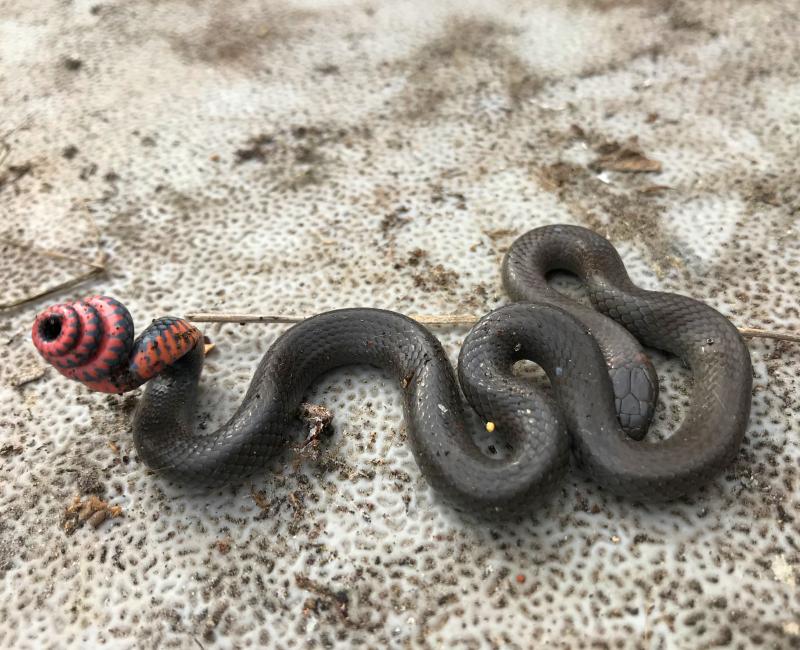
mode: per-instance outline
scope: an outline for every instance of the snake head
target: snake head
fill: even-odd
[[[633,361],[608,368],[612,381],[617,415],[623,430],[629,437],[635,440],[642,440],[647,432],[655,412],[658,398],[658,379],[655,369],[647,356],[640,352]]]

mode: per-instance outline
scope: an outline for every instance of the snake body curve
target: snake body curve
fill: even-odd
[[[749,354],[738,332],[721,314],[704,304],[682,296],[639,289],[629,279],[620,258],[609,242],[589,230],[568,226],[548,226],[523,235],[511,248],[504,264],[504,282],[514,298],[529,300],[499,308],[481,319],[464,340],[458,363],[458,381],[438,340],[420,324],[397,313],[373,309],[347,309],[323,313],[295,325],[275,341],[259,365],[241,405],[227,423],[213,433],[197,434],[191,430],[204,354],[199,331],[179,319],[160,319],[122,351],[107,373],[115,381],[98,389],[127,390],[151,373],[146,361],[159,368],[146,386],[134,420],[134,441],[140,457],[147,465],[176,480],[211,485],[238,481],[265,465],[284,444],[304,392],[317,377],[334,368],[362,363],[385,369],[401,386],[407,430],[414,456],[428,482],[449,502],[465,511],[512,512],[526,508],[536,496],[555,485],[567,467],[570,447],[586,472],[610,491],[638,499],[670,499],[697,488],[729,464],[738,451],[749,414],[752,377]],[[581,313],[571,314],[551,296],[542,297],[544,272],[555,265],[574,272],[585,282],[594,308],[617,321],[644,344],[676,354],[691,368],[694,384],[689,412],[679,430],[667,439],[654,443],[637,441],[636,426],[623,430],[615,409],[614,344],[599,344],[591,334],[607,330]],[[459,382],[469,405],[485,420],[494,422],[513,452],[501,460],[485,455],[473,440],[459,390]],[[62,305],[41,313],[34,324],[34,343],[50,362],[58,357],[54,348],[68,347]],[[553,399],[514,375],[513,365],[524,358],[542,366],[552,385]],[[633,373],[629,363],[641,363],[637,345],[628,350],[623,372]],[[97,390],[97,383],[72,375]]]
[[[596,340],[606,361],[614,392],[617,415],[626,434],[640,441],[647,432],[656,407],[658,391],[658,379],[655,369],[636,338],[623,326],[603,313],[568,298],[548,285],[547,274],[554,270],[569,271],[581,278],[589,291],[612,277],[619,278],[627,275],[616,251],[605,240],[584,228],[565,226],[552,226],[532,230],[515,240],[505,256],[502,267],[503,285],[512,300],[552,304],[566,309],[583,324]]]

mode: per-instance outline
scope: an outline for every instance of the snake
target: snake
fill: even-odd
[[[103,295],[47,308],[36,317],[32,331],[33,345],[59,372],[97,391],[119,394],[145,384],[133,421],[133,440],[140,460],[158,473],[178,483],[212,486],[239,482],[262,469],[285,447],[305,393],[316,379],[335,368],[357,364],[376,367],[391,375],[401,391],[408,441],[423,476],[441,498],[459,511],[502,515],[527,511],[562,480],[573,457],[576,465],[605,491],[638,501],[675,499],[711,481],[735,459],[744,436],[751,405],[752,371],[749,353],[739,332],[728,319],[707,304],[685,296],[639,288],[630,279],[616,248],[600,234],[579,226],[553,225],[532,229],[513,242],[502,263],[502,281],[513,302],[489,312],[474,325],[463,341],[455,371],[438,339],[420,323],[396,312],[370,308],[347,308],[320,313],[295,324],[276,339],[260,361],[242,401],[228,421],[214,432],[193,431],[198,391],[205,356],[202,333],[183,318],[157,318],[134,340],[132,316],[120,302]],[[642,440],[657,402],[658,379],[641,345],[677,356],[692,374],[689,406],[680,427],[670,436],[656,441]],[[592,308],[567,298],[549,287],[547,273],[560,269],[575,274],[586,288]],[[480,420],[491,425],[510,451],[492,456],[475,441]],[[551,390],[541,390],[514,369],[521,359],[537,363],[547,375]]]

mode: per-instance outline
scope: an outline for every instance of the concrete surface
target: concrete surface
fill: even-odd
[[[377,372],[356,369],[323,379],[307,397],[335,412],[336,435],[316,454],[291,449],[264,474],[241,487],[209,493],[168,484],[138,463],[128,434],[135,398],[91,394],[42,366],[29,341],[29,326],[37,310],[49,303],[102,291],[126,302],[140,327],[156,316],[205,308],[312,313],[340,306],[369,305],[409,312],[483,312],[504,302],[498,263],[512,239],[533,226],[561,221],[592,226],[614,241],[640,286],[683,292],[706,300],[740,325],[795,329],[800,326],[799,219],[800,49],[797,2],[683,2],[620,0],[553,2],[251,2],[0,0],[0,232],[3,305],[26,298],[92,270],[80,260],[98,261],[106,271],[48,296],[2,312],[0,323],[0,647],[305,647],[614,648],[800,647],[798,448],[800,347],[763,340],[750,343],[755,368],[753,413],[745,444],[730,471],[690,498],[668,505],[640,505],[609,497],[574,469],[560,491],[522,520],[499,524],[456,516],[428,490],[405,444],[398,389]],[[201,426],[215,426],[233,411],[258,360],[282,326],[207,326],[218,346],[205,373]],[[669,435],[684,410],[691,382],[674,361],[655,355],[665,388],[654,437]],[[123,513],[93,527],[66,509],[93,494]],[[437,331],[454,359],[465,329]],[[613,171],[622,163],[660,172]]]

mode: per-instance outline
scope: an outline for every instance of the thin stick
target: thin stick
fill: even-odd
[[[106,271],[105,256],[102,250],[98,250],[97,261],[93,261],[52,250],[40,248],[36,246],[22,243],[0,237],[0,243],[30,251],[43,256],[55,259],[67,260],[90,267],[89,270],[54,286],[49,287],[35,294],[7,303],[0,303],[0,310],[9,310],[21,306],[62,290],[74,286]],[[90,226],[95,231],[99,248],[99,235],[93,218],[84,204],[83,206],[86,211]]]
[[[90,278],[99,275],[105,271],[105,267],[95,266],[86,272],[57,285],[49,287],[33,295],[30,295],[18,300],[6,303],[0,303],[0,310],[8,310],[34,301],[67,288],[77,285]]]
[[[201,323],[261,323],[266,324],[297,323],[308,318],[288,315],[265,315],[222,312],[193,312],[185,315],[186,320]],[[473,325],[479,319],[470,314],[453,314],[451,315],[409,315],[413,320],[428,325]]]
[[[283,315],[254,314],[225,312],[192,312],[185,315],[186,320],[199,323],[237,323],[288,324],[302,322],[306,317]],[[408,316],[422,324],[440,326],[454,325],[471,326],[479,320],[475,315],[467,314],[427,315],[413,314]],[[738,330],[745,338],[765,338],[800,343],[800,334],[760,329],[756,328],[743,327]]]
[[[16,247],[24,250],[28,250],[46,257],[70,261],[92,267],[98,270],[105,270],[106,267],[101,263],[87,260],[87,259],[47,249],[41,248],[28,244],[17,242],[0,236],[0,243]]]
[[[800,343],[800,334],[796,334],[787,332],[781,332],[766,330],[755,328],[742,327],[738,328],[741,335],[746,338],[765,338],[778,340],[797,343]]]

